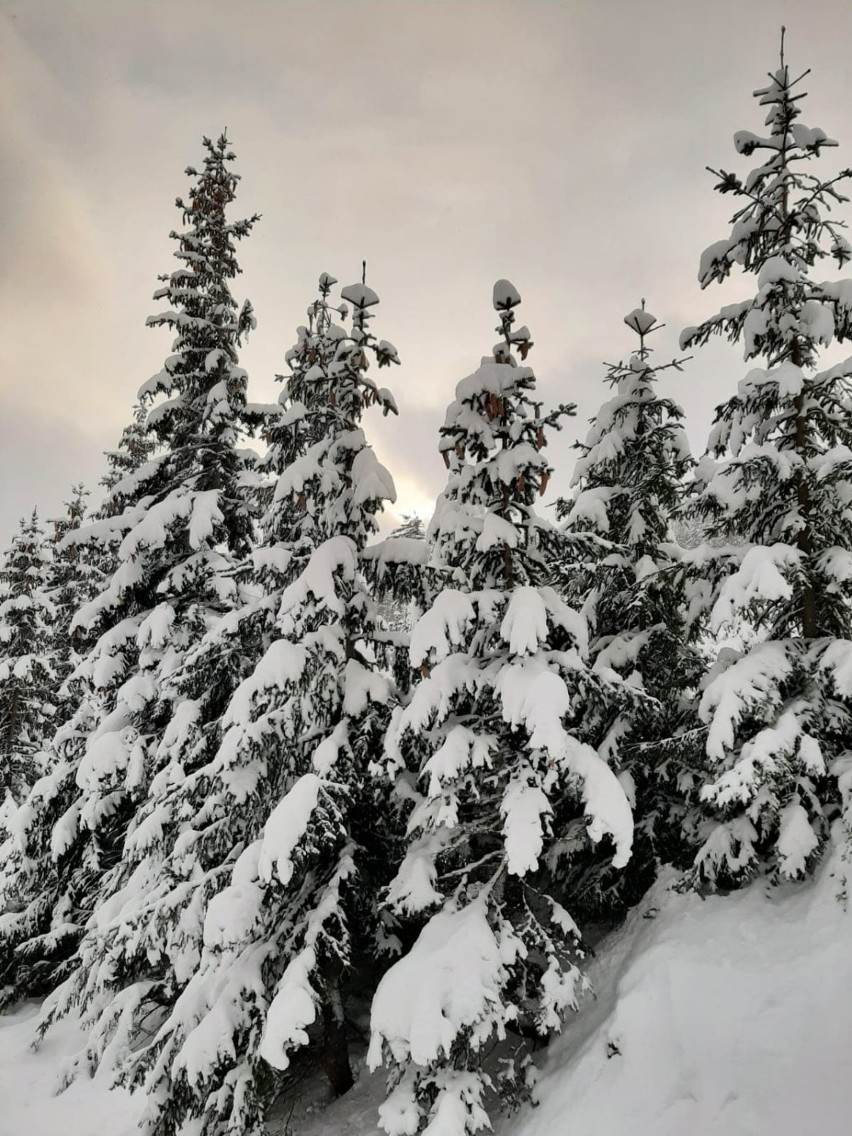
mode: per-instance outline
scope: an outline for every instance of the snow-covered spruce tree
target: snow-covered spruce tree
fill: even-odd
[[[54,736],[55,767],[35,785],[15,818],[17,851],[2,881],[8,912],[0,917],[0,976],[6,1001],[47,990],[78,965],[77,943],[90,916],[110,890],[109,874],[119,872],[126,830],[157,772],[171,761],[166,729],[175,712],[171,681],[210,622],[233,605],[233,567],[249,550],[251,524],[239,479],[255,458],[239,445],[249,426],[245,397],[246,375],[237,365],[238,338],[251,322],[250,306],[239,315],[228,284],[238,272],[234,242],[248,234],[255,219],[233,222],[225,218],[239,179],[229,167],[233,156],[223,135],[216,143],[206,139],[203,169],[187,171],[192,180],[188,201],[177,200],[186,228],[172,234],[180,266],[154,295],[170,306],[147,321],[151,327],[170,327],[177,335],[163,370],[143,386],[140,396],[149,409],[143,433],[158,442],[158,453],[133,455],[125,445],[130,473],[111,486],[112,502],[97,520],[71,533],[64,542],[115,549],[115,569],[98,595],[78,611],[71,625],[85,654],[75,674],[82,687],[76,711]],[[229,693],[223,680],[203,689],[208,673],[193,676],[201,689],[194,711],[201,721],[215,722]]]
[[[145,428],[146,410],[141,404],[135,407],[133,420],[123,431],[116,449],[105,453],[109,470],[99,483],[106,491],[96,510],[88,510],[86,498],[91,495],[82,485],[72,486],[72,497],[66,504],[66,516],[53,520],[53,558],[50,576],[50,593],[57,610],[53,631],[62,684],[59,688],[57,722],[82,721],[94,692],[91,683],[86,680],[85,654],[91,643],[75,620],[77,612],[96,597],[109,582],[119,563],[119,548],[134,514],[133,507],[144,488],[132,475],[145,464],[157,448],[156,439]]]
[[[416,513],[402,514],[402,523],[390,534],[392,539],[407,539],[424,540],[426,535],[424,522],[420,516]]]
[[[254,560],[263,575],[259,602],[266,610],[274,597],[275,636],[224,712],[220,745],[199,764],[196,693],[176,706],[161,747],[169,754],[129,832],[114,885],[81,943],[82,967],[56,996],[56,1012],[81,1001],[92,1029],[79,1066],[115,1065],[123,1082],[144,1087],[149,1102],[145,1122],[152,1136],[172,1136],[193,1122],[204,1136],[261,1134],[265,1109],[282,1086],[281,1073],[304,1052],[322,1065],[335,1094],[351,1085],[346,1014],[371,968],[382,933],[376,895],[389,878],[394,856],[386,788],[368,776],[368,762],[380,752],[393,686],[378,664],[384,649],[381,625],[358,563],[367,541],[377,530],[376,513],[395,496],[392,481],[367,444],[360,418],[371,403],[395,411],[393,399],[366,375],[370,355],[382,366],[398,361],[392,345],[374,340],[367,327],[377,295],[362,283],[343,290],[355,313],[347,332],[327,298],[334,280],[325,275],[309,327],[300,329],[279,419],[270,429],[271,467],[281,469],[263,525],[268,539]]]
[[[698,466],[693,512],[712,538],[735,534],[742,544],[720,548],[704,547],[690,554],[696,569],[695,602],[703,601],[716,629],[740,616],[757,630],[757,642],[741,652],[724,651],[707,678],[699,713],[708,727],[706,783],[702,792],[709,817],[696,863],[698,876],[710,885],[743,881],[762,871],[773,877],[802,877],[818,858],[833,819],[852,792],[852,509],[852,360],[819,370],[820,347],[852,338],[852,281],[819,282],[812,273],[829,254],[843,267],[852,255],[840,222],[825,215],[845,199],[838,188],[852,170],[826,180],[807,170],[835,142],[799,121],[802,77],[794,78],[784,60],[782,39],[781,66],[755,95],[767,110],[767,134],[740,131],[733,137],[739,154],[759,156],[758,164],[745,176],[718,170],[717,190],[737,200],[731,235],[704,251],[698,275],[702,287],[725,280],[736,265],[757,278],[757,293],[682,333],[681,346],[702,345],[717,333],[742,344],[745,360],[762,358],[764,365],[747,372],[735,395],[718,407],[706,457]]]
[[[608,683],[587,666],[587,622],[547,585],[560,533],[536,514],[535,504],[552,470],[542,448],[549,432],[572,407],[563,406],[542,417],[532,369],[517,364],[513,351],[525,358],[531,344],[528,329],[513,326],[519,294],[508,281],[498,281],[493,293],[502,339],[473,375],[459,382],[442,431],[441,449],[452,472],[430,530],[448,584],[412,630],[410,658],[421,677],[407,706],[397,710],[385,744],[385,770],[411,802],[407,854],[386,895],[389,908],[420,935],[381,980],[372,1006],[370,1065],[389,1065],[391,1092],[379,1115],[388,1136],[411,1136],[425,1127],[432,1136],[462,1136],[490,1126],[485,1100],[494,1090],[510,1103],[528,1093],[532,1080],[530,1053],[534,1040],[553,1033],[583,988],[577,926],[550,887],[545,861],[566,817],[585,815],[587,841],[608,841],[615,864],[623,866],[631,856],[632,820],[629,803],[611,768],[585,741],[584,710]]]
[[[315,402],[325,397],[317,382],[304,382],[320,351],[333,352],[338,345],[332,313],[348,314],[346,305],[334,309],[329,298],[336,279],[324,273],[319,282],[320,297],[309,308],[309,326],[298,328],[298,340],[286,357],[290,373],[277,405],[251,404],[250,410],[262,428],[267,450],[254,469],[243,471],[240,481],[257,522],[257,535],[249,556],[231,571],[236,595],[225,616],[216,620],[190,652],[184,667],[170,679],[175,704],[193,703],[198,674],[210,676],[199,689],[223,682],[229,694],[250,674],[272,642],[279,637],[276,620],[282,592],[294,575],[294,548],[310,532],[313,521],[298,501],[282,498],[275,492],[280,474],[319,439]],[[206,768],[222,741],[222,717],[206,723],[203,716],[191,718],[186,708],[180,732],[182,753],[192,753],[192,765]],[[157,806],[156,797],[147,802],[150,809]],[[144,808],[136,819],[141,822],[146,814]]]
[[[4,831],[8,837],[0,856],[0,992],[0,1005],[16,1002],[20,997],[41,995],[58,982],[73,952],[94,894],[93,880],[98,877],[103,854],[115,855],[105,844],[103,827],[97,842],[79,842],[79,857],[70,856],[57,863],[52,854],[53,826],[77,795],[76,770],[82,750],[104,704],[104,691],[93,683],[94,671],[87,666],[85,638],[78,627],[71,631],[76,611],[65,611],[65,633],[75,654],[83,652],[61,689],[56,732],[47,736],[50,776],[40,779],[18,815],[9,814]],[[51,579],[53,588],[62,557],[85,562],[104,587],[115,569],[119,545],[133,519],[135,496],[132,492],[123,500],[110,495],[85,525],[71,526],[54,548]],[[101,484],[112,486],[120,480],[116,470],[128,475],[142,464],[129,456],[125,442],[140,427],[138,413],[135,425],[124,431],[118,450],[108,456],[110,472]]]
[[[0,566],[0,802],[8,793],[18,803],[42,772],[40,754],[55,725],[53,721],[57,684],[59,679],[53,630],[56,619],[56,609],[50,594],[51,552],[35,510],[29,519],[22,519]]]
[[[80,528],[86,515],[89,492],[81,483],[72,487],[70,500],[66,501],[64,515],[51,519],[53,552],[49,582],[53,601],[57,611],[57,634],[66,636],[61,646],[64,668],[69,667],[70,651],[70,625],[76,610],[91,598],[98,589],[88,564],[79,562],[77,546],[66,547],[62,543],[70,533]]]
[[[89,545],[76,543],[72,537],[81,527],[86,517],[88,492],[81,483],[72,487],[71,499],[66,503],[65,515],[51,520],[53,553],[48,576],[48,591],[56,612],[52,627],[52,640],[57,681],[58,721],[63,721],[73,713],[76,694],[73,682],[70,687],[65,685],[80,660],[71,630],[73,619],[78,609],[94,598],[104,584],[107,567],[100,544]]]
[[[147,426],[147,408],[140,401],[134,408],[132,421],[124,428],[116,449],[106,452],[108,470],[100,482],[106,491],[104,499],[98,511],[99,515],[115,515],[123,510],[124,500],[121,492],[112,492],[124,484],[126,490],[132,490],[135,485],[134,474],[153,457],[157,448],[157,440]]]
[[[596,672],[620,674],[630,689],[628,696],[610,700],[601,710],[595,746],[627,785],[636,818],[636,842],[628,869],[614,872],[607,863],[577,863],[565,882],[580,912],[597,915],[617,910],[646,891],[663,860],[681,860],[687,849],[683,831],[694,795],[703,734],[694,715],[694,696],[703,666],[686,630],[687,601],[679,565],[681,551],[670,532],[692,464],[681,409],[672,399],[658,396],[655,384],[660,371],[681,365],[678,361],[653,367],[646,337],[660,327],[643,304],[624,319],[639,338],[639,348],[627,361],[606,366],[605,381],[614,391],[596,414],[574,470],[572,496],[556,503],[568,531],[593,533],[600,541],[589,545],[590,558],[572,558],[556,567],[557,586],[568,601],[579,605],[590,626],[590,660]]]

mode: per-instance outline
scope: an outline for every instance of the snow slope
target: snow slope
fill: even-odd
[[[78,1080],[62,1095],[55,1095],[65,1059],[83,1044],[83,1039],[74,1022],[65,1021],[49,1034],[37,1054],[30,1050],[39,1008],[32,1002],[13,1014],[0,1015],[0,1136],[139,1136],[138,1117],[144,1100],[133,1101],[125,1089],[110,1091],[107,1077]]]
[[[847,1089],[852,1048],[852,917],[836,899],[852,869],[835,849],[812,883],[768,888],[760,884],[722,898],[675,894],[661,882],[621,928],[601,945],[590,969],[598,997],[588,1000],[547,1055],[539,1087],[540,1105],[500,1124],[505,1136],[780,1136],[799,1136],[809,1130],[824,1136],[847,1136],[852,1130],[852,1107]],[[32,1005],[0,1020],[0,1133],[5,1136],[136,1136],[137,1106],[124,1091],[108,1092],[106,1079],[77,1083],[61,1097],[52,1095],[64,1059],[79,1043],[73,1024],[61,1024],[36,1055],[29,1051],[36,1010]],[[341,1102],[307,1116],[296,1126],[297,1136],[375,1133],[375,1110],[382,1096],[381,1075],[363,1079]],[[281,1112],[270,1124],[271,1135],[285,1131]]]
[[[760,884],[727,896],[675,895],[658,884],[625,926],[599,949],[600,965],[591,972],[598,994],[551,1049],[539,1087],[541,1105],[510,1126],[513,1136],[794,1136],[813,1131],[823,1136],[850,1136],[852,1117],[848,1084],[852,1045],[852,912],[846,913],[836,897],[844,886],[844,864],[837,849],[824,863],[814,883],[769,888]]]

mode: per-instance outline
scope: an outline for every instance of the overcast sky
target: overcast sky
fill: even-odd
[[[180,222],[173,200],[186,189],[185,166],[202,160],[201,136],[229,130],[242,180],[234,213],[264,215],[239,254],[244,271],[233,291],[255,303],[259,327],[242,355],[255,401],[277,397],[275,379],[323,270],[349,284],[368,260],[368,281],[383,299],[373,330],[396,344],[404,364],[390,375],[402,416],[367,420],[367,431],[398,483],[399,510],[427,513],[444,480],[436,433],[454,388],[495,341],[491,286],[497,277],[509,277],[522,294],[521,318],[537,343],[530,357],[547,399],[577,402],[578,415],[551,451],[563,489],[574,461],[569,446],[603,398],[601,362],[628,354],[633,334],[621,322],[642,296],[667,328],[656,337],[659,360],[674,354],[680,327],[701,320],[730,294],[700,292],[695,275],[702,248],[726,235],[731,202],[714,194],[706,165],[740,168],[730,139],[737,128],[761,129],[762,115],[751,93],[777,64],[780,23],[787,23],[787,58],[793,68],[812,67],[805,120],[842,142],[822,167],[852,162],[849,45],[852,41],[852,4],[845,0],[515,0],[277,0],[218,3],[211,0],[0,0],[0,540],[5,545],[17,517],[35,505],[48,516],[56,513],[74,480],[97,486],[104,458],[130,417],[137,390],[170,352],[170,333],[145,327],[157,274],[174,268],[168,232]],[[738,350],[720,343],[660,381],[684,406],[695,451],[702,449],[714,405],[729,393],[745,370]],[[748,283],[733,283],[730,295],[747,295]]]

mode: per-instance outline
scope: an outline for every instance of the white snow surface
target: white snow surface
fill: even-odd
[[[516,306],[521,300],[521,296],[513,284],[509,281],[505,279],[500,279],[493,285],[493,306],[498,310]]]
[[[508,646],[512,655],[534,654],[538,649],[540,644],[546,643],[549,631],[546,605],[539,589],[529,586],[523,586],[516,589],[510,598],[501,626],[501,636]]]
[[[3,1102],[0,1114],[0,1131],[6,1136],[93,1136],[138,1136],[138,1119],[146,1100],[140,1095],[135,1101],[125,1089],[110,1090],[110,1077],[78,1078],[64,1094],[56,1095],[61,1068],[70,1055],[79,1051],[85,1040],[74,1021],[68,1019],[55,1027],[35,1054],[30,1048],[39,1016],[39,1006],[29,1003],[13,1013],[0,1016],[0,1098]]]
[[[272,877],[274,867],[280,880],[285,884],[289,883],[294,871],[292,856],[296,847],[307,831],[318,802],[322,779],[315,773],[311,772],[300,777],[272,811],[264,827],[264,834],[259,854],[258,871],[262,880],[269,881]]]
[[[500,946],[489,925],[484,900],[478,899],[461,910],[439,912],[425,925],[412,949],[389,970],[380,983],[373,1002],[371,1017],[371,1042],[367,1061],[372,1070],[380,1066],[383,1041],[387,1043],[398,1060],[404,1060],[409,1056],[423,1066],[449,1050],[459,1030],[466,1026],[472,1026],[485,1016],[494,999],[494,991],[502,979],[504,964]]]
[[[362,505],[372,500],[396,502],[396,492],[392,476],[386,468],[377,458],[371,447],[364,447],[355,456],[352,463],[351,474],[353,485],[353,500],[356,505]]]
[[[852,1044],[852,917],[836,899],[852,869],[835,847],[813,881],[770,888],[759,882],[729,896],[678,895],[661,882],[640,904],[624,926],[598,945],[589,971],[597,998],[586,998],[546,1056],[538,1089],[540,1106],[497,1122],[499,1136],[792,1136],[813,1131],[823,1136],[849,1136],[848,1065]],[[28,1136],[138,1136],[137,1119],[145,1101],[120,1089],[110,1092],[108,1077],[79,1078],[65,1094],[54,1095],[61,1066],[83,1043],[72,1020],[59,1024],[36,1054],[29,1051],[38,1009],[31,1003],[14,1014],[0,1016],[0,1094],[4,1104],[0,1132]],[[375,1136],[377,1107],[383,1097],[384,1075],[378,1070],[335,1104],[309,1112],[298,1122],[298,1136]],[[268,1136],[283,1136],[287,1109],[274,1109]]]
[[[615,868],[623,867],[630,858],[633,839],[633,816],[622,786],[612,770],[591,747],[579,741],[565,730],[561,720],[571,706],[570,694],[562,677],[535,658],[504,666],[499,676],[498,685],[504,720],[515,727],[523,724],[529,735],[529,748],[545,750],[549,758],[580,778],[586,815],[589,819],[588,836],[596,843],[605,835],[611,835],[615,847],[612,863]],[[521,863],[530,867],[537,856],[532,849],[540,846],[540,837],[525,822],[519,830],[510,823],[506,831],[512,833],[511,870],[522,874]],[[522,852],[519,831],[526,832],[526,848]],[[522,810],[528,819],[529,799]]]
[[[675,1136],[794,1136],[813,1131],[823,1136],[845,1136],[851,1129],[846,1081],[852,1039],[852,917],[835,898],[850,867],[836,850],[814,882],[769,888],[760,882],[729,896],[675,895],[659,884],[620,930],[598,948],[598,959],[590,970],[598,1001],[587,1001],[550,1051],[539,1087],[540,1107],[503,1128],[516,1136]]]

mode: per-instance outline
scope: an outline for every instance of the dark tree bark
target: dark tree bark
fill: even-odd
[[[323,983],[325,990],[322,1012],[323,1035],[322,1040],[321,1063],[334,1096],[340,1097],[351,1088],[354,1082],[350,1059],[343,1003],[340,988],[341,965],[337,959],[327,961],[322,968]]]

